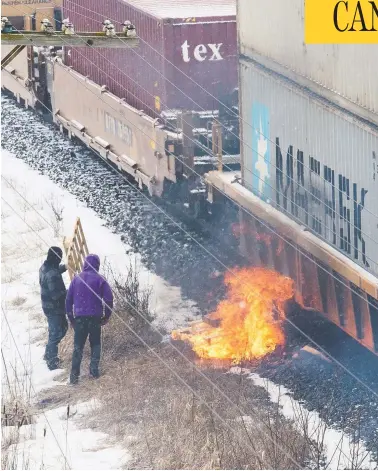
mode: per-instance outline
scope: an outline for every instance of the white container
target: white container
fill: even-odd
[[[321,238],[373,274],[378,276],[378,128],[370,125],[282,77],[270,72],[251,62],[242,60],[240,66],[242,129],[243,146],[242,151],[243,178],[246,186],[259,196],[307,227]]]
[[[288,70],[281,72],[286,76],[290,70],[310,82],[301,84],[311,88],[311,84],[322,87],[326,90],[334,92],[354,104],[378,116],[378,44],[346,45],[305,45],[304,40],[304,21],[305,13],[304,0],[292,0],[288,1],[276,0],[238,0],[238,21],[240,53],[251,57],[256,53],[271,59]],[[343,103],[339,102],[343,106],[348,106]]]

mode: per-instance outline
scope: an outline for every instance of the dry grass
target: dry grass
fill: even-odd
[[[149,303],[151,291],[141,289],[138,280],[138,268],[134,263],[129,266],[123,278],[108,270],[107,275],[115,288],[116,312],[120,314],[122,321],[115,314],[103,331],[102,377],[97,381],[87,379],[89,356],[88,344],[83,360],[81,381],[76,388],[57,388],[46,393],[54,406],[86,401],[92,398],[98,399],[96,408],[83,425],[105,431],[116,440],[122,442],[134,458],[127,468],[186,469],[286,469],[309,467],[313,459],[313,449],[316,445],[309,438],[303,438],[293,424],[282,416],[279,407],[269,402],[266,392],[241,375],[227,374],[228,368],[215,369],[202,364],[202,372],[234,401],[234,407],[186,361],[175,352],[169,343],[161,343],[161,337],[124,301],[125,297],[151,321],[153,317]],[[61,356],[69,372],[72,351],[72,330],[62,342]],[[122,320],[129,324],[166,364],[168,368],[128,330]],[[191,388],[181,383],[171,370],[177,372]],[[185,346],[177,344],[187,354]]]
[[[51,408],[96,399],[92,412],[82,425],[106,432],[114,440],[122,443],[132,456],[132,462],[126,463],[129,469],[284,469],[302,468],[321,469],[326,467],[325,454],[325,425],[310,433],[311,414],[299,407],[292,422],[283,417],[279,404],[271,404],[264,388],[256,386],[243,375],[228,374],[229,368],[200,364],[202,372],[234,401],[234,407],[186,361],[173,350],[170,344],[161,342],[161,336],[151,329],[148,324],[153,318],[150,307],[151,289],[141,289],[137,265],[134,261],[125,271],[126,276],[118,276],[107,266],[106,275],[114,287],[116,311],[120,316],[113,315],[111,321],[103,330],[102,377],[96,381],[88,381],[89,346],[87,345],[82,367],[82,378],[78,387],[59,387],[40,394],[49,398]],[[29,421],[33,413],[30,407],[30,382],[25,375],[16,381],[14,390],[9,395],[13,402],[6,402],[10,426],[2,441],[2,469],[28,469],[28,457],[19,449],[20,427]],[[71,329],[61,345],[60,355],[68,372],[73,348],[73,337]],[[350,469],[360,469],[361,453],[352,442]],[[129,324],[164,362],[166,366],[124,325]],[[182,344],[175,345],[193,362],[192,353]],[[149,321],[144,321],[125,299],[135,306]],[[172,370],[188,384],[189,388],[180,382]],[[15,298],[12,304],[21,305],[23,300]],[[27,398],[24,403],[14,398]]]
[[[7,267],[3,265],[1,276],[1,280],[2,284],[6,284],[11,283],[17,280],[19,277],[18,273],[16,271],[9,267]]]
[[[108,359],[104,367],[104,375],[97,381],[83,380],[78,388],[67,388],[63,397],[58,391],[54,401],[60,400],[62,406],[67,401],[83,401],[95,396],[101,402],[85,422],[85,426],[106,431],[118,441],[122,441],[133,457],[133,462],[128,464],[128,468],[177,469],[286,469],[308,467],[316,444],[301,435],[290,422],[283,417],[278,407],[269,403],[266,392],[241,376],[227,374],[225,370],[203,369],[207,377],[230,396],[237,406],[233,406],[223,397],[183,359],[178,357],[169,345],[155,345],[154,350],[172,370],[177,372],[194,392],[180,382],[175,375],[152,354],[143,347],[135,347],[127,352],[122,359],[114,360]],[[295,465],[292,459],[300,465]]]
[[[11,304],[15,307],[21,307],[27,300],[27,298],[17,295],[11,302]]]
[[[23,439],[31,439],[33,436],[33,428],[27,427],[35,422],[34,417],[34,411],[31,402],[31,385],[30,378],[25,374],[19,374],[15,366],[11,366],[13,373],[14,383],[9,381],[8,366],[3,362],[5,385],[2,391],[1,420],[1,469],[13,470],[14,469],[29,469],[29,457],[20,443],[21,433],[21,429],[23,432]]]

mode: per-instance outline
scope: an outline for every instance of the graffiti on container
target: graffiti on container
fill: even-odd
[[[362,214],[365,204],[368,191],[364,188],[359,189],[357,183],[351,182],[349,178],[340,173],[336,175],[335,170],[326,165],[322,165],[318,160],[311,156],[308,157],[308,161],[305,165],[304,152],[298,148],[295,153],[293,145],[289,145],[285,156],[283,155],[279,138],[276,138],[276,204],[303,222],[308,227],[356,260],[361,260],[365,266],[369,267],[366,252],[366,246],[362,231]],[[305,173],[305,166],[309,168],[309,172]],[[308,182],[304,177],[309,174]]]
[[[109,132],[120,139],[128,145],[129,147],[132,146],[133,134],[131,128],[126,125],[109,114],[109,113],[105,112],[104,115],[105,127],[105,131]]]
[[[193,48],[193,56],[196,61],[202,62],[208,59],[210,61],[217,61],[224,60],[220,51],[223,43],[216,44],[199,44]],[[191,59],[191,47],[187,39],[181,46],[182,51],[182,55],[184,62],[188,63]]]
[[[252,122],[257,124],[252,136],[252,159],[254,172],[252,184],[254,192],[258,194],[264,200],[269,201],[270,195],[270,189],[271,185],[269,184],[270,174],[269,170],[270,162],[269,129],[270,129],[269,120],[269,109],[261,103],[255,102],[252,108]]]

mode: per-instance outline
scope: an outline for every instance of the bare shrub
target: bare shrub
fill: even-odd
[[[104,343],[103,347],[104,355],[104,359],[109,358],[115,360],[134,347],[139,347],[143,345],[137,338],[137,337],[126,328],[125,322],[132,327],[135,332],[144,339],[154,343],[160,340],[160,336],[149,327],[154,318],[154,314],[151,309],[151,303],[152,287],[143,287],[140,281],[140,267],[134,258],[125,269],[125,274],[117,273],[111,268],[110,264],[105,261],[104,266],[104,273],[112,287],[114,298],[114,314],[109,325],[104,330]]]
[[[15,426],[19,428],[24,425],[30,425],[32,422],[32,417],[30,414],[30,404],[22,400],[13,398],[13,400],[7,403],[2,405],[1,423],[2,427]]]
[[[31,404],[31,384],[30,379],[27,374],[19,374],[15,365],[8,365],[3,361],[4,376],[6,381],[6,387],[3,388],[2,395],[1,418],[1,431],[2,435],[1,446],[1,469],[13,470],[14,469],[29,469],[29,456],[21,446],[21,430],[23,430],[23,439],[29,439],[33,438],[34,430],[31,426],[35,421],[33,411]],[[12,369],[14,382],[10,382],[8,368]]]
[[[49,197],[45,198],[45,201],[51,211],[51,224],[54,233],[54,237],[59,237],[61,236],[63,220],[64,207],[61,202],[61,200],[57,198],[53,193]]]
[[[25,449],[20,450],[21,447],[19,443],[20,439],[20,428],[13,428],[10,441],[4,440],[2,437],[1,458],[1,469],[4,470],[20,470],[18,469],[26,470],[30,469],[29,453],[24,451]]]

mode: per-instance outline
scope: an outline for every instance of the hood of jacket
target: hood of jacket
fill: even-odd
[[[100,267],[100,259],[98,255],[94,254],[89,254],[85,259],[84,264],[83,271],[93,271],[98,272]]]
[[[63,256],[62,250],[58,247],[53,246],[49,248],[47,256],[45,263],[50,266],[57,267],[58,267],[62,260],[62,254]]]

